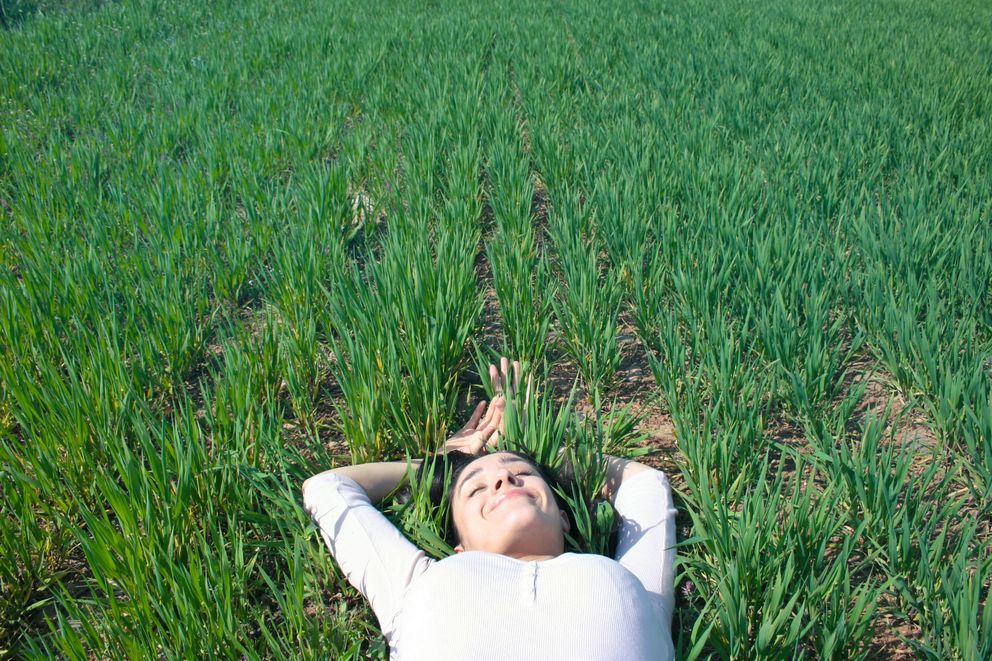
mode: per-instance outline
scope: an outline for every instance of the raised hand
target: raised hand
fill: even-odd
[[[455,450],[472,454],[481,454],[487,448],[495,448],[504,428],[503,419],[507,398],[514,397],[519,388],[522,369],[519,361],[510,361],[505,357],[501,357],[499,368],[494,364],[489,365],[489,375],[495,394],[494,398],[487,405],[485,401],[479,403],[467,424],[454,435],[446,441],[444,452]],[[527,399],[529,399],[532,378],[528,378],[527,391]]]
[[[512,383],[510,380],[510,370],[511,362],[505,357],[501,357],[500,362],[500,367],[497,369],[496,365],[492,364],[489,367],[489,375],[495,392],[497,396],[494,401],[502,397],[504,401],[508,397],[513,397],[519,387],[521,372],[521,366],[519,361],[512,361],[513,375]]]
[[[467,424],[446,441],[444,449],[445,453],[456,450],[474,455],[482,454],[488,444],[496,444],[491,441],[496,431],[502,426],[503,405],[496,405],[495,399],[487,405],[484,400],[478,404]]]
[[[501,357],[499,369],[492,363],[489,367],[489,376],[496,395],[493,400],[493,405],[500,407],[501,412],[505,409],[507,398],[514,398],[519,390],[522,370],[520,362],[515,360],[511,362],[505,357]],[[525,422],[526,405],[529,401],[533,381],[532,375],[528,375],[527,384],[527,390],[525,394],[524,408],[520,411],[521,421]],[[489,446],[495,446],[498,441],[499,436],[504,430],[501,413],[499,426],[496,433],[489,442]],[[512,380],[510,372],[512,364]]]

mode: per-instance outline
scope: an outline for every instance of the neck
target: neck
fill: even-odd
[[[521,561],[525,561],[529,562],[536,561],[543,561],[552,559],[556,557],[561,554],[542,555],[528,554],[523,555],[509,554],[509,556]]]

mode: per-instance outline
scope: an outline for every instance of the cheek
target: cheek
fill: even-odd
[[[460,541],[465,542],[466,532],[470,533],[472,528],[471,524],[470,503],[461,502],[456,506],[452,505],[451,516],[451,522],[453,530],[456,536]]]
[[[452,504],[450,511],[450,518],[452,526],[456,532],[461,529],[460,525],[462,516],[461,507]]]
[[[558,509],[558,505],[553,490],[546,483],[542,483],[540,489],[542,493],[548,509],[553,511]]]

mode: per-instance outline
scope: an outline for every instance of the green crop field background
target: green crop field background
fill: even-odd
[[[498,354],[524,359],[536,382],[524,426],[515,417],[505,439],[553,459],[565,448],[582,477],[572,503],[584,512],[582,550],[609,551],[610,511],[594,501],[602,452],[638,456],[668,472],[677,490],[680,540],[674,637],[680,658],[763,659],[877,658],[990,659],[992,649],[992,5],[981,0],[552,2],[398,2],[379,7],[350,0],[0,1],[0,658],[385,658],[386,650],[368,605],[344,579],[303,511],[299,489],[305,477],[343,462],[428,455],[465,421],[471,400],[492,394],[483,367]],[[439,518],[415,492],[410,503],[386,505],[396,522],[437,557],[450,552],[437,537]]]

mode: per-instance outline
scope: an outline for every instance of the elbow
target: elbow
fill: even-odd
[[[318,496],[324,489],[327,483],[326,478],[336,474],[334,468],[311,476],[304,481],[301,486],[301,492],[304,504],[308,503],[308,495],[310,499]]]
[[[301,495],[306,503],[308,490],[314,485],[315,478],[318,476],[311,476],[302,483],[301,488]]]

